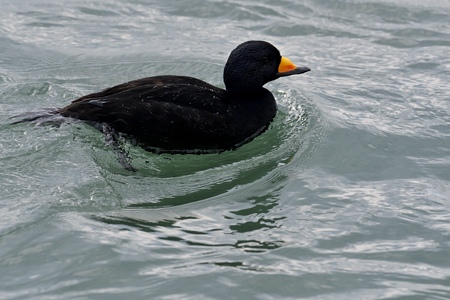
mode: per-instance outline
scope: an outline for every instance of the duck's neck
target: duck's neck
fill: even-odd
[[[229,59],[226,64],[224,69],[223,78],[227,91],[234,94],[251,94],[256,93],[262,89],[262,87],[267,81],[263,80],[260,74],[253,74],[256,72],[252,72],[244,65],[234,63],[233,61]]]
[[[251,79],[247,76],[232,75],[227,76],[224,73],[224,80],[225,86],[227,91],[233,94],[253,94],[261,92],[263,88],[261,83]]]

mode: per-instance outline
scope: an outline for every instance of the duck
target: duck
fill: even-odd
[[[212,85],[202,80],[186,76],[164,75],[142,78],[117,85],[80,97],[64,107],[54,111],[55,114],[83,121],[102,131],[106,134],[120,134],[132,140],[147,151],[159,153],[193,153],[197,154],[222,152],[235,149],[251,141],[267,129],[277,113],[277,103],[272,93],[263,86],[267,83],[282,77],[306,73],[311,70],[307,67],[297,66],[290,60],[282,56],[277,48],[267,41],[245,41],[231,51],[223,71],[224,89]]]

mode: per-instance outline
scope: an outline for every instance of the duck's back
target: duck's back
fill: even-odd
[[[180,153],[189,152],[216,152],[231,149],[251,139],[256,135],[265,130],[275,115],[276,111],[276,103],[271,93],[263,88],[259,92],[248,95],[233,95],[226,91],[194,78],[181,76],[157,76],[136,80],[112,87],[98,93],[89,94],[74,101],[69,105],[59,110],[61,115],[75,118],[98,124],[106,124],[118,131],[134,137],[140,145],[149,150]]]

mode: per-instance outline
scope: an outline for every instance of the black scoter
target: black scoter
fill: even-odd
[[[210,153],[234,149],[248,142],[266,130],[276,114],[277,108],[274,96],[263,85],[280,77],[304,73],[311,70],[306,67],[297,67],[288,59],[281,56],[279,50],[266,41],[248,41],[239,45],[231,53],[225,66],[223,76],[226,89],[219,88],[192,77],[167,75],[143,78],[114,86],[99,92],[90,94],[77,99],[67,106],[56,111],[60,115],[85,121],[104,131],[105,129],[124,134],[132,138],[147,151],[173,153]]]

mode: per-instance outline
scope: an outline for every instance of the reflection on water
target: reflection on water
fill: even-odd
[[[96,214],[91,216],[92,220],[100,221],[113,226],[122,230],[138,230],[156,235],[159,239],[183,243],[190,246],[220,247],[240,249],[247,252],[262,252],[280,247],[284,241],[271,238],[263,234],[273,228],[281,228],[284,216],[271,217],[271,213],[278,205],[275,195],[266,195],[245,200],[245,203],[241,203],[240,208],[226,213],[222,212],[211,216],[206,216],[184,206],[167,208],[145,205],[134,205],[112,214]],[[226,228],[211,226],[211,223],[220,222],[220,219],[228,224]],[[223,234],[229,236],[227,243],[223,243],[222,238]],[[196,203],[191,201],[191,205],[197,205]],[[207,201],[215,203],[214,199]]]
[[[137,168],[137,172],[128,172],[117,162],[115,153],[108,146],[104,145],[100,134],[92,129],[82,126],[75,132],[78,138],[85,143],[95,146],[88,152],[100,169],[100,173],[104,180],[113,188],[116,195],[120,195],[120,200],[124,207],[145,208],[171,207],[213,198],[218,196],[229,197],[233,194],[241,193],[242,188],[250,185],[264,189],[267,182],[276,181],[283,182],[284,173],[303,163],[303,157],[307,156],[302,151],[308,143],[308,135],[317,118],[313,109],[300,107],[297,103],[300,99],[294,99],[290,93],[284,96],[278,95],[281,111],[266,133],[258,137],[253,141],[236,150],[218,154],[198,155],[172,155],[168,154],[158,155],[147,152],[139,148],[127,144],[126,149],[131,160],[132,165]]]

